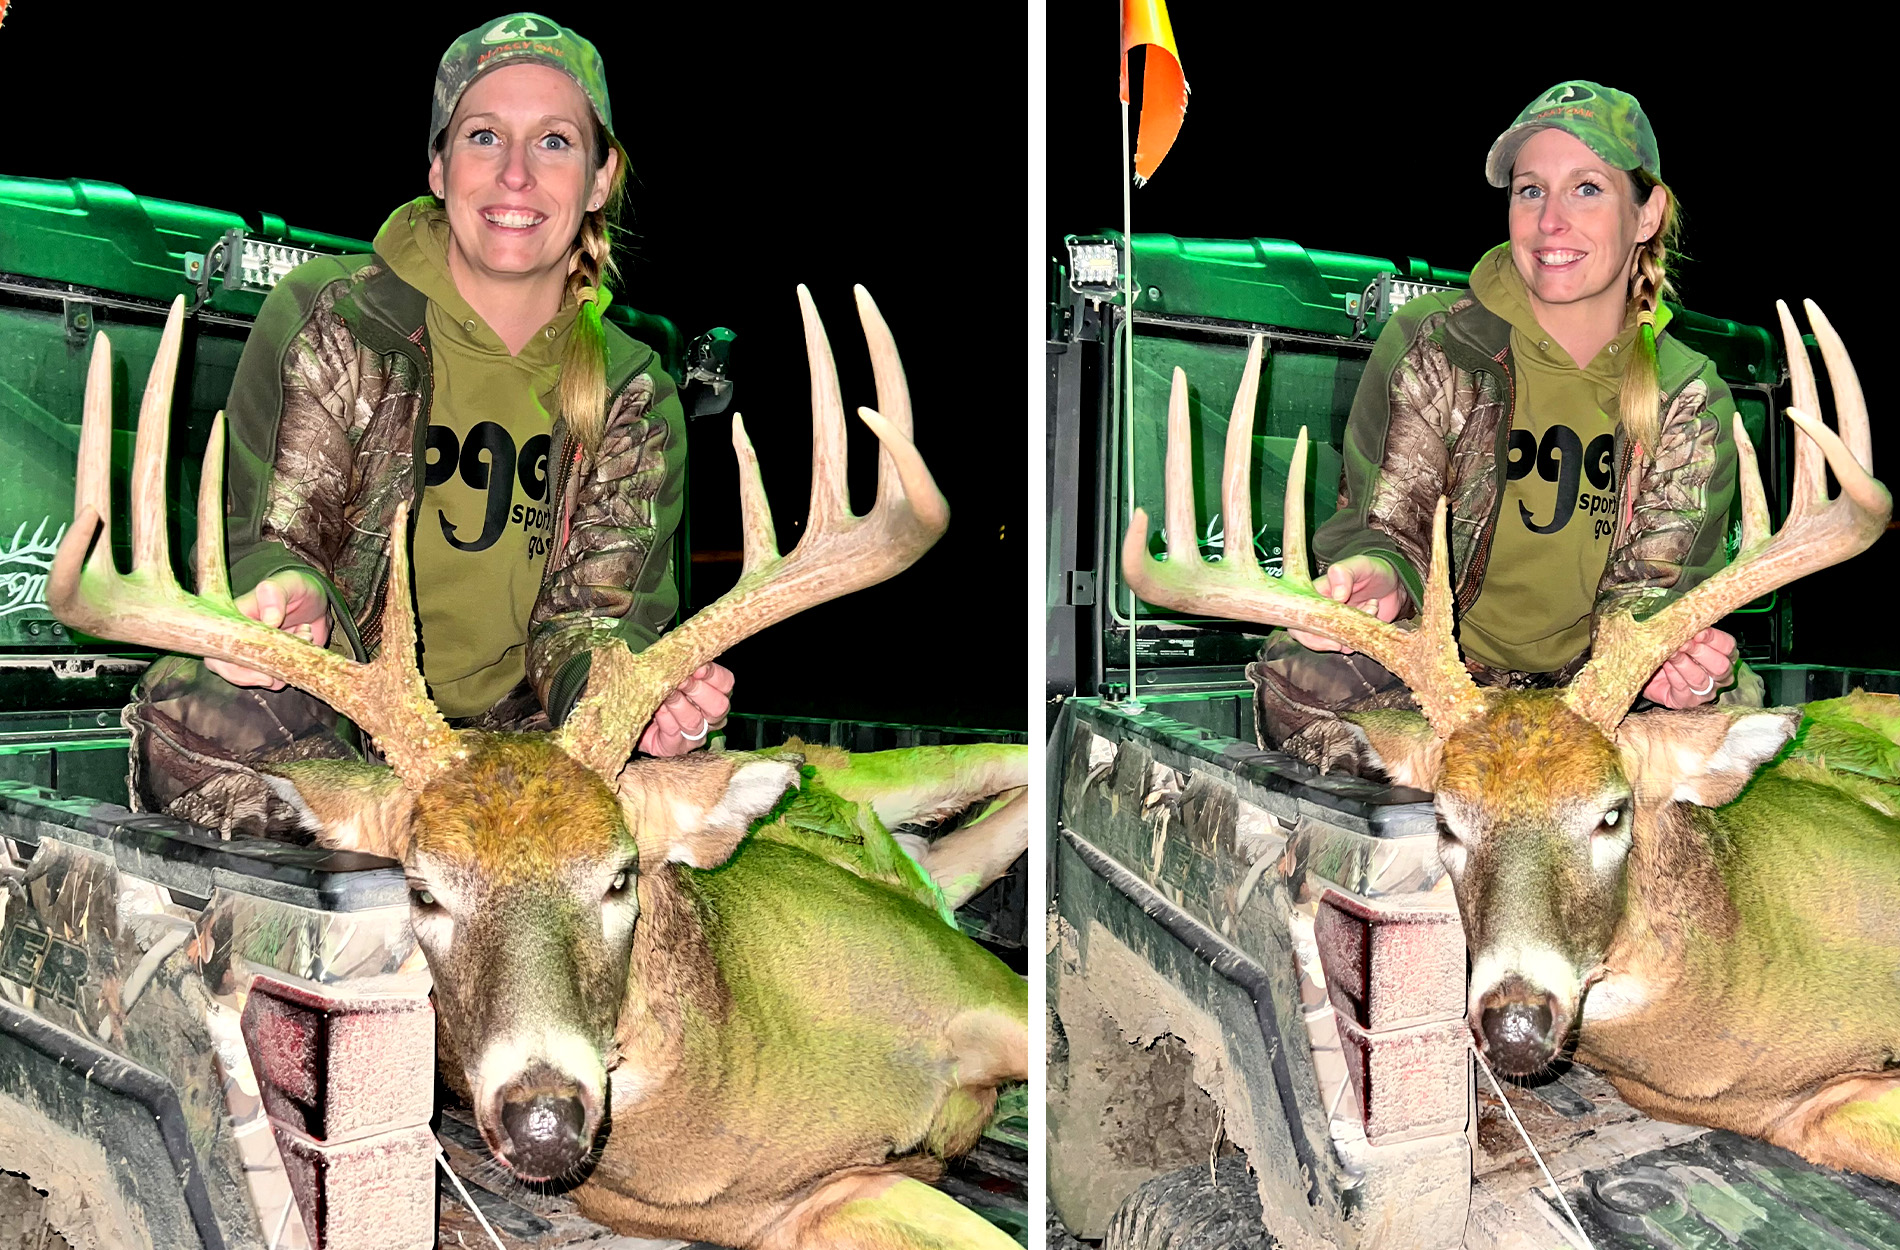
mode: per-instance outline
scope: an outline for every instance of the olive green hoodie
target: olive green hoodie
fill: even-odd
[[[1508,323],[1517,403],[1511,430],[1502,505],[1482,590],[1461,618],[1459,640],[1466,655],[1494,668],[1537,673],[1558,671],[1590,646],[1594,603],[1615,538],[1622,490],[1614,450],[1623,371],[1638,329],[1633,311],[1616,337],[1581,368],[1538,321],[1507,243],[1490,251],[1473,270],[1470,287],[1481,304]],[[1665,305],[1656,314],[1659,333],[1672,315]]]
[[[449,229],[445,214],[419,201],[397,209],[376,237],[374,248],[396,275],[428,297],[426,321],[433,379],[425,486],[413,530],[413,566],[423,664],[434,701],[446,716],[470,716],[486,710],[523,679],[530,615],[540,588],[553,526],[549,486],[550,432],[559,413],[559,369],[578,311],[572,299],[514,355],[455,288],[447,263]]]

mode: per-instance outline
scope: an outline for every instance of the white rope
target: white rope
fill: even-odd
[[[1474,1041],[1467,1032],[1468,1043],[1479,1067],[1486,1073],[1509,1120],[1519,1133],[1545,1177],[1558,1201],[1584,1245],[1594,1250],[1593,1246],[1537,1149],[1515,1113],[1488,1064]]]
[[[460,1179],[451,1167],[438,1140],[436,1154],[436,1159],[443,1171],[447,1174],[468,1210],[472,1212],[477,1220],[494,1244],[497,1250],[506,1250],[505,1246],[483,1215],[480,1209],[474,1202]]]

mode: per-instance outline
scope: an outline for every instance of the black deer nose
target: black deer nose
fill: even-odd
[[[1508,1075],[1525,1076],[1541,1070],[1555,1054],[1557,1040],[1553,1035],[1555,1004],[1554,997],[1513,976],[1484,996],[1479,1022],[1486,1056],[1494,1068]]]
[[[543,1089],[517,1089],[505,1093],[500,1118],[511,1145],[505,1152],[506,1161],[523,1180],[546,1181],[568,1172],[582,1162],[586,1147],[583,1134],[586,1115],[580,1098],[573,1093],[549,1092]]]

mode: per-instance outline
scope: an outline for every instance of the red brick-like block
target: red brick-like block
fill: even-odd
[[[435,1015],[426,995],[325,993],[260,975],[254,982],[242,1015],[242,1030],[267,1110],[273,1120],[320,1143],[332,1143],[428,1122],[432,1109],[435,1056]]]
[[[1398,901],[1370,899],[1330,886],[1322,893],[1314,930],[1330,1000],[1338,1012],[1365,1030],[1381,1030],[1464,1016],[1466,1009],[1466,954],[1460,918],[1451,897],[1409,895]]]
[[[430,1250],[435,1245],[437,1204],[434,1174],[437,1143],[426,1123],[326,1147],[275,1123],[272,1127],[312,1246],[319,1250]]]
[[[1336,1013],[1344,1057],[1362,1110],[1367,1141],[1375,1146],[1463,1130],[1467,1121],[1471,1073],[1466,1026],[1463,1019],[1370,1033],[1342,1014]]]

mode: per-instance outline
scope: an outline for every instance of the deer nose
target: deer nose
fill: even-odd
[[[1553,1033],[1557,1005],[1554,996],[1517,977],[1510,977],[1482,998],[1479,1023],[1485,1054],[1495,1068],[1511,1076],[1527,1076],[1543,1068],[1555,1054],[1557,1040]]]
[[[578,1166],[586,1155],[586,1111],[577,1087],[568,1082],[550,1089],[548,1082],[512,1085],[503,1091],[500,1120],[509,1142],[503,1153],[506,1162],[524,1180],[546,1182]]]

